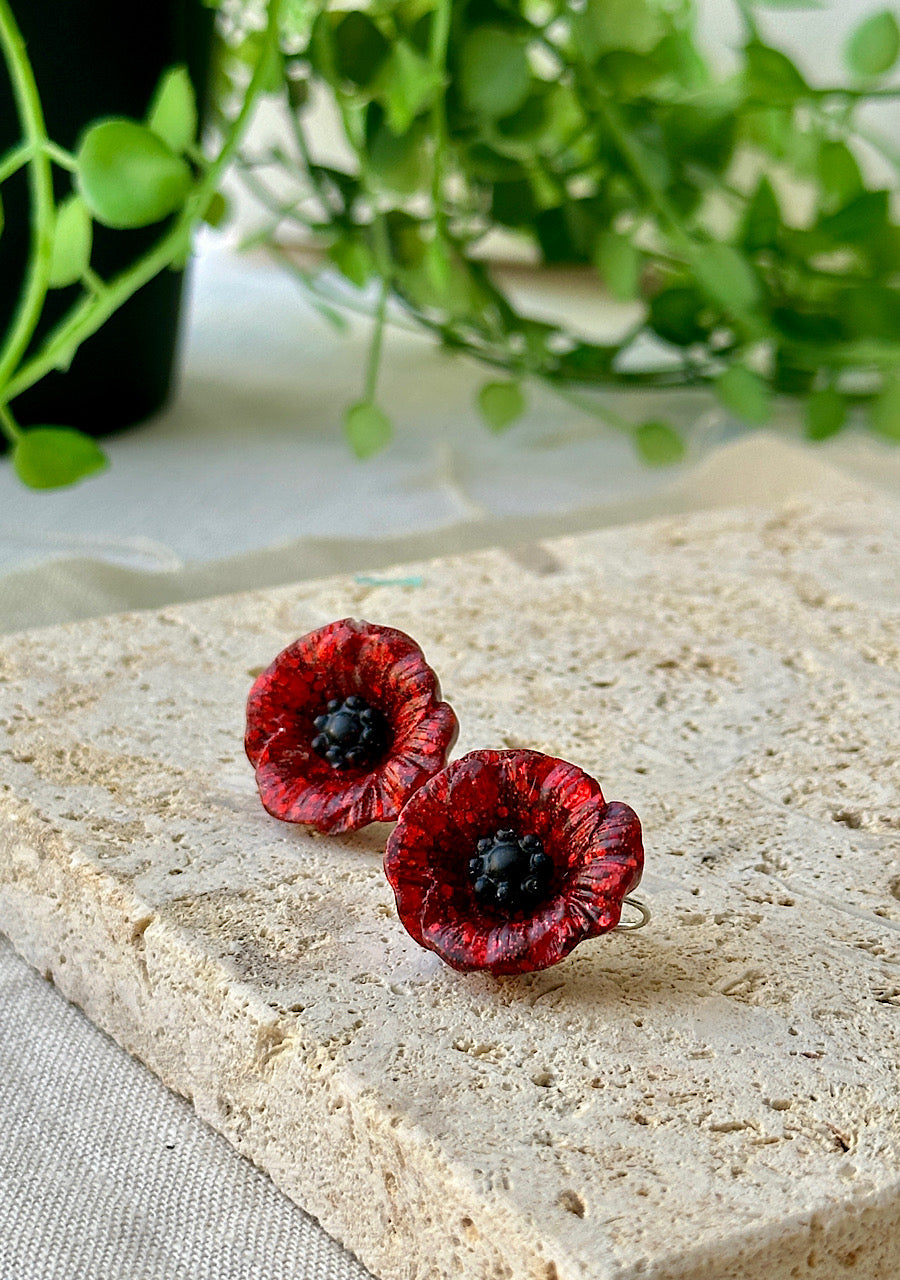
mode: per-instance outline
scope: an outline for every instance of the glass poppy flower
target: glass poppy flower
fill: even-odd
[[[387,844],[384,863],[402,923],[415,940],[458,970],[484,969],[498,975],[540,970],[561,961],[580,941],[608,932],[619,923],[623,899],[639,882],[643,867],[642,832],[638,817],[626,804],[605,801],[598,783],[571,763],[529,750],[479,750],[466,755],[429,780],[407,803]]]
[[[402,631],[348,618],[330,623],[300,638],[279,654],[255,682],[248,697],[245,749],[254,768],[261,801],[270,814],[285,821],[310,825],[324,833],[348,832],[376,821],[393,821],[410,795],[443,766],[459,730],[451,705],[442,701],[439,683],[417,643]]]

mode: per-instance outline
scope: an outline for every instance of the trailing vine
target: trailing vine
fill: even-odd
[[[708,387],[731,414],[752,426],[769,422],[778,395],[799,400],[808,437],[824,440],[860,415],[882,437],[900,439],[900,230],[892,204],[900,157],[859,114],[866,103],[900,96],[886,81],[900,56],[900,27],[889,9],[872,14],[851,33],[845,49],[847,84],[813,84],[765,35],[764,10],[823,7],[812,0],[736,0],[744,31],[737,70],[717,76],[696,41],[697,6],[688,0],[371,0],[367,3],[296,3],[287,15],[280,92],[290,121],[292,144],[239,155],[239,171],[269,216],[255,237],[290,267],[284,244],[298,241],[325,253],[323,270],[296,269],[304,287],[328,312],[377,306],[365,391],[344,418],[351,444],[363,457],[385,445],[391,420],[374,396],[386,299],[450,350],[468,353],[495,371],[477,398],[488,427],[503,431],[524,411],[528,380],[540,380],[616,428],[628,430],[647,462],[677,461],[685,444],[670,422],[628,422],[599,395],[583,395],[584,389]],[[484,247],[498,229],[543,264],[576,264],[596,270],[598,287],[639,308],[639,318],[614,342],[602,343],[529,315],[510,298]],[[309,122],[329,100],[354,162],[341,165],[318,158]],[[890,181],[867,181],[864,162],[876,155]],[[224,62],[226,73],[247,54],[238,40]],[[357,293],[334,287],[335,267]]]
[[[900,95],[891,79],[900,58],[900,27],[891,9],[877,10],[856,26],[845,43],[845,83],[812,83],[770,37],[775,10],[825,7],[819,0],[733,0],[744,29],[735,70],[719,75],[700,49],[694,0],[224,0],[211,143],[200,146],[193,90],[184,67],[168,69],[143,119],[95,121],[70,154],[48,136],[34,73],[9,0],[0,0],[0,43],[21,123],[21,140],[0,158],[0,185],[27,166],[32,239],[22,295],[0,349],[0,426],[21,479],[37,487],[69,483],[106,464],[95,441],[63,424],[24,428],[15,420],[14,399],[54,369],[65,369],[81,343],[154,275],[187,259],[197,224],[222,218],[221,178],[233,166],[266,211],[254,238],[297,276],[312,301],[337,326],[348,311],[372,317],[370,352],[344,421],[350,445],[363,458],[386,446],[393,428],[378,385],[387,327],[398,320],[431,333],[447,349],[474,357],[490,370],[476,403],[489,428],[504,431],[525,411],[529,381],[538,381],[632,439],[647,463],[677,462],[686,443],[668,420],[631,421],[609,403],[608,388],[707,388],[734,417],[753,426],[769,422],[777,396],[797,400],[808,437],[822,441],[857,420],[885,439],[900,440],[900,230],[894,202],[900,159],[894,144],[874,131],[864,108]],[[596,273],[598,310],[608,295],[630,304],[630,319],[616,339],[604,342],[527,312],[506,289],[489,251],[498,230],[537,264],[572,265]],[[160,226],[154,245],[117,276],[103,279],[91,264],[93,226]],[[280,99],[288,126],[284,144],[261,150],[245,142],[246,127],[262,94]],[[340,123],[347,163],[319,155],[312,125],[325,105]],[[81,294],[49,335],[35,338],[48,291],[77,284]],[[302,267],[289,249],[297,240],[320,253],[320,266]],[[59,169],[70,175],[71,193],[57,203],[53,179]]]

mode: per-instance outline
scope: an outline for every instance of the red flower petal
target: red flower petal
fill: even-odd
[[[271,815],[286,821],[311,825],[322,832],[335,833],[353,830],[372,822],[394,820],[410,794],[443,767],[459,728],[450,704],[440,701],[440,685],[416,642],[399,630],[344,618],[303,636],[282,652],[254,683],[247,702],[246,752],[255,769],[261,801]],[[372,765],[337,770],[311,747],[316,733],[314,721],[330,700],[356,694],[383,713],[392,737],[386,754]]]
[[[626,804],[606,803],[598,783],[572,764],[533,751],[473,751],[425,783],[407,803],[388,842],[384,868],[394,890],[401,921],[416,941],[435,952],[457,969],[486,969],[494,973],[519,973],[545,968],[564,958],[580,941],[613,929],[620,919],[622,900],[639,882],[643,865],[640,820]],[[467,868],[480,838],[507,827],[539,838],[554,867],[547,897],[530,911],[505,911],[477,900]]]

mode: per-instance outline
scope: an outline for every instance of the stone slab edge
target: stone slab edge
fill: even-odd
[[[576,1280],[584,1271],[558,1250],[548,1259],[539,1230],[518,1218],[501,1219],[493,1202],[488,1213],[464,1172],[449,1165],[430,1139],[400,1116],[387,1116],[351,1075],[328,1078],[314,1067],[318,1045],[308,1045],[312,1070],[279,1073],[279,1053],[287,1046],[281,1021],[257,995],[210,961],[203,970],[178,928],[153,916],[133,891],[82,858],[61,834],[35,820],[28,805],[6,796],[0,832],[0,924],[18,952],[125,1049],[145,1062],[168,1086],[191,1101],[201,1118],[234,1142],[235,1134],[222,1121],[239,1104],[251,1121],[237,1148],[267,1172],[277,1185],[377,1274],[392,1280],[448,1280],[452,1272],[423,1260],[443,1257],[448,1241],[466,1256],[465,1280]],[[723,1234],[718,1260],[701,1251],[653,1274],[655,1280],[739,1280],[852,1274],[860,1280],[885,1280],[900,1272],[900,1203],[891,1192],[821,1219],[786,1221],[772,1234],[731,1241]],[[374,1194],[390,1201],[398,1236],[390,1239],[368,1229],[379,1217],[369,1212]],[[591,1280],[635,1280],[644,1268],[593,1271]],[[220,1090],[221,1075],[242,1083],[229,1097]],[[888,1249],[871,1248],[874,1230]],[[57,962],[65,938],[65,965]]]

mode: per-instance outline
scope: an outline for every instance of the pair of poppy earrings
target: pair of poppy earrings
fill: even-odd
[[[401,630],[345,618],[308,633],[286,648],[256,680],[248,697],[245,745],[264,807],[273,817],[336,836],[375,822],[397,821],[384,854],[384,869],[395,895],[400,920],[414,939],[456,969],[508,974],[541,970],[560,961],[580,942],[618,928],[640,928],[650,916],[647,907],[628,896],[640,880],[644,863],[640,819],[626,804],[605,801],[598,783],[573,764],[532,750],[476,750],[447,765],[459,724],[418,644]],[[626,900],[640,917],[628,923],[620,919]]]

